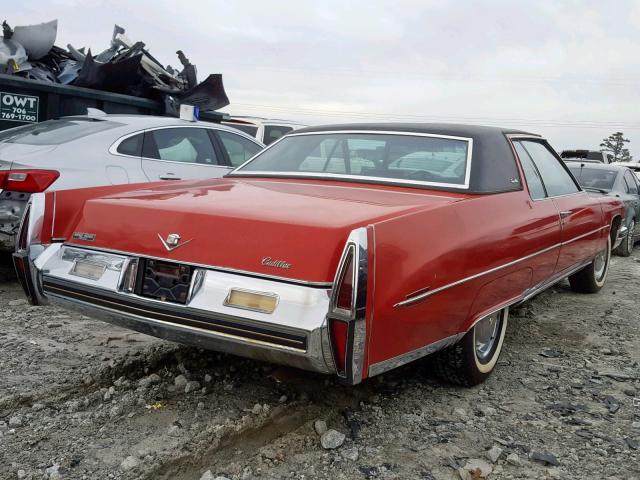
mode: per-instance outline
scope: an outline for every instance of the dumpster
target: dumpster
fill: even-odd
[[[51,83],[22,78],[16,76],[0,74],[0,131],[26,124],[72,115],[83,115],[87,113],[87,108],[93,108],[101,110],[106,113],[121,114],[165,115],[165,106],[162,102],[150,99],[74,86]],[[218,122],[228,115],[212,111],[200,112],[200,120]]]

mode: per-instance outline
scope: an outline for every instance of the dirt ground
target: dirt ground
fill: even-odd
[[[483,385],[468,389],[443,384],[431,376],[428,358],[352,388],[343,387],[330,378],[169,343],[58,309],[28,306],[8,267],[0,267],[0,479],[253,479],[419,479],[500,478],[640,479],[640,316],[637,298],[640,293],[640,247],[631,258],[613,258],[608,285],[597,295],[575,295],[563,283],[511,312],[505,347],[495,374]],[[334,432],[319,436],[327,428]]]

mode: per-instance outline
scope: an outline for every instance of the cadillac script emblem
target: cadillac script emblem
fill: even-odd
[[[263,257],[261,261],[261,264],[267,266],[279,268],[284,269],[290,269],[292,265],[289,263],[283,260],[278,260],[274,259],[271,257]]]
[[[191,239],[180,243],[181,239],[180,235],[176,233],[170,233],[165,240],[160,234],[156,234],[166,249],[168,251],[172,251],[178,248],[187,244],[193,240]]]

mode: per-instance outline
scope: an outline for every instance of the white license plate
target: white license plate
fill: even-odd
[[[106,265],[102,264],[93,263],[80,260],[76,260],[74,264],[69,273],[71,275],[89,279],[94,280],[99,280],[102,276],[106,270]]]

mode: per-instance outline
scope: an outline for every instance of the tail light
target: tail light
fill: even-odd
[[[347,249],[341,263],[341,267],[337,277],[338,279],[335,288],[333,300],[333,312],[337,314],[346,316],[352,319],[355,308],[355,253],[355,247],[350,245]]]
[[[339,375],[344,375],[346,370],[346,362],[349,324],[343,321],[334,319],[330,319],[329,327],[333,352],[334,356],[334,361]]]
[[[58,171],[52,170],[20,169],[0,172],[0,190],[5,190],[30,193],[39,193],[45,190],[57,180],[60,175]]]
[[[18,239],[16,249],[19,250],[25,250],[28,246],[28,236],[31,207],[32,206],[28,205],[23,216],[20,227],[18,235]]]
[[[330,346],[337,374],[342,381],[352,385],[360,382],[363,376],[366,327],[365,323],[368,280],[368,253],[367,228],[359,228],[351,232],[343,252],[335,277],[331,296],[327,327]]]

